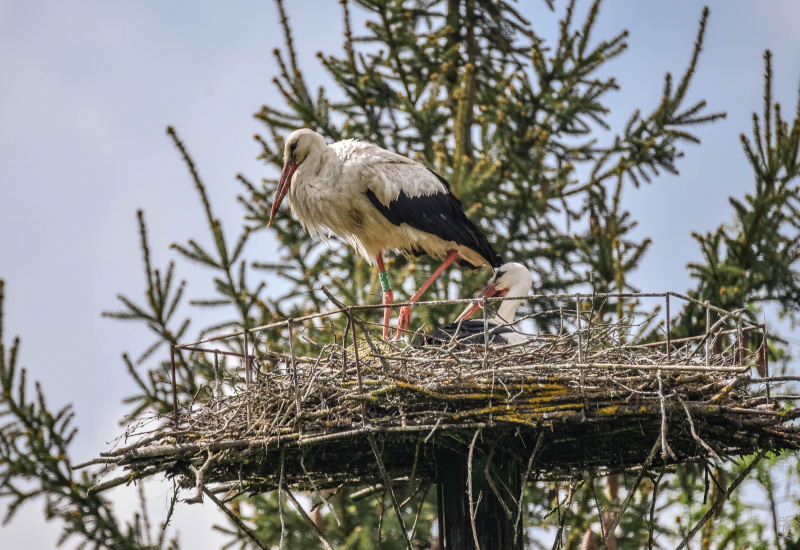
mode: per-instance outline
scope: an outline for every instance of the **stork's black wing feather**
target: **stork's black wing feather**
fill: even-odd
[[[501,258],[494,250],[484,233],[466,215],[459,200],[450,192],[449,183],[436,173],[431,171],[445,186],[446,192],[410,197],[401,191],[398,197],[387,205],[383,204],[371,190],[367,190],[366,194],[371,203],[392,223],[399,226],[404,223],[418,230],[433,234],[444,240],[453,241],[462,246],[468,247],[482,256],[495,269],[503,263]],[[473,268],[479,267],[459,258],[458,263]],[[418,255],[423,253],[419,250],[411,250],[410,253]]]
[[[421,344],[426,345],[444,345],[450,343],[454,337],[459,344],[468,345],[483,345],[485,341],[484,332],[484,324],[483,320],[466,320],[461,322],[461,327],[456,323],[443,326],[433,330],[427,334],[423,335],[421,339]],[[489,334],[489,343],[507,343],[504,334],[516,332],[512,327],[505,325],[498,325],[488,322]]]

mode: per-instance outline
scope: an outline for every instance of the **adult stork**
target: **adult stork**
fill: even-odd
[[[522,303],[522,299],[509,299],[501,302],[496,315],[485,324],[483,320],[471,320],[470,318],[481,308],[482,302],[476,300],[466,308],[454,323],[437,328],[424,336],[422,342],[428,344],[446,344],[454,340],[464,344],[485,344],[485,331],[488,327],[489,341],[510,344],[523,343],[528,339],[509,325],[514,321],[518,309]],[[515,297],[528,295],[532,286],[532,278],[529,270],[524,266],[515,262],[505,264],[499,268],[477,298],[481,299],[508,295]]]
[[[488,265],[497,268],[502,262],[481,230],[467,218],[459,200],[453,195],[447,181],[424,165],[374,145],[356,140],[346,140],[328,145],[322,135],[308,129],[299,129],[290,134],[285,144],[284,164],[271,211],[270,225],[287,193],[293,212],[309,233],[324,240],[332,233],[348,241],[371,266],[377,264],[383,292],[383,304],[393,304],[393,295],[383,260],[383,252],[390,249],[416,256],[426,254],[444,261],[408,301],[414,303],[454,260],[470,269]],[[410,305],[401,309],[397,337],[406,330],[410,316]],[[385,308],[383,337],[387,339],[391,308]]]

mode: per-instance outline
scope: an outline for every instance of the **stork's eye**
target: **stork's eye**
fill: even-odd
[[[294,154],[295,151],[299,142],[296,141],[291,144],[290,145],[290,153],[293,154]]]

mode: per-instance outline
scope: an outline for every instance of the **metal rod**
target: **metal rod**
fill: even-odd
[[[343,333],[342,338],[342,379],[342,385],[346,382],[347,377],[348,363],[347,345],[346,343],[348,335],[349,330],[349,326],[352,322],[348,315],[347,325]]]
[[[742,322],[741,313],[737,318],[737,338],[736,353],[735,360],[740,363],[744,362],[744,354],[743,337]]]
[[[653,347],[663,346],[667,343],[663,341],[656,342],[652,342],[644,344],[626,345],[625,348],[633,349]],[[697,336],[693,336],[676,339],[671,340],[672,344],[682,343],[705,338],[705,335],[699,335]],[[728,329],[730,330],[721,331],[716,334],[720,335],[725,335],[734,333],[737,329]],[[742,333],[760,329],[760,327],[752,326],[754,327],[747,327],[742,329]]]
[[[249,330],[245,327],[244,334],[244,352],[246,375],[246,380],[247,388],[249,388],[251,381],[251,370],[249,356],[248,352],[249,344]]]
[[[205,353],[218,353],[219,355],[236,357],[244,359],[246,356],[241,353],[232,351],[206,348],[191,346],[184,346],[179,348],[176,345],[176,348],[184,351],[191,351]],[[282,361],[290,359],[288,355],[272,352],[268,352],[264,354],[249,354],[247,355],[252,361],[253,359]]]
[[[290,319],[287,324],[288,326],[290,351],[291,355],[291,368],[292,372],[291,374],[294,384],[296,407],[296,419],[299,419],[301,412],[301,407],[299,395],[299,385],[298,374],[295,351],[293,321]]]
[[[670,307],[670,297],[668,293],[665,299],[666,303],[666,331],[667,353],[667,360],[670,361],[671,359],[671,330]]]
[[[710,341],[709,337],[710,321],[710,314],[709,303],[706,299],[705,303],[706,309],[706,333],[705,348],[706,362],[706,366],[710,366]]]
[[[590,363],[532,363],[532,364],[483,370],[469,373],[471,377],[487,376],[494,373],[534,370],[546,368],[556,368],[589,370],[594,369],[655,371],[659,370],[668,371],[695,372],[721,372],[742,373],[747,371],[748,367],[699,366],[695,365],[660,365],[644,364]]]
[[[682,294],[670,291],[663,293],[595,293],[594,298],[647,298],[664,297],[669,295],[688,302],[700,305],[722,314],[730,314],[725,310]],[[472,303],[476,299],[449,299],[445,300],[438,300],[384,304],[373,304],[350,306],[354,311],[383,309],[395,307],[452,304],[462,304]],[[576,294],[560,293],[519,296],[508,296],[489,298],[484,299],[488,303],[507,300],[521,300],[526,302],[564,298],[568,299],[575,298]],[[183,349],[187,347],[243,335],[245,330],[240,330],[187,343],[175,345],[177,349]],[[294,323],[346,312],[347,308],[340,308],[293,318]],[[278,321],[250,328],[249,331],[260,331],[280,326],[288,323],[288,318]],[[750,320],[744,319],[745,324],[761,327],[762,324],[754,323]]]
[[[664,293],[688,302],[692,303],[709,308],[711,310],[721,314],[725,314],[730,315],[730,312],[718,307],[711,305],[708,300],[704,301],[699,300],[682,294],[669,291],[671,292]],[[763,324],[755,323],[746,319],[744,321],[749,324],[753,326],[761,326]]]
[[[220,373],[219,368],[219,350],[214,350],[214,362],[215,380],[216,386],[215,391],[217,399],[220,399],[221,395]]]
[[[356,368],[359,392],[359,396],[363,398],[363,383],[360,364],[356,334],[356,327],[353,314],[353,308],[349,306],[347,312],[352,330],[354,357]],[[366,407],[363,400],[361,400],[362,422],[365,426],[367,423]]]
[[[244,334],[244,358],[245,362],[246,382],[246,390],[249,391],[251,379],[250,364],[248,355],[249,333],[248,329],[245,327],[243,334]],[[250,426],[251,414],[251,406],[250,399],[247,400],[246,409],[247,422]]]
[[[243,359],[245,355],[241,353],[232,351],[215,349],[187,346],[180,347],[176,346],[176,348],[185,351],[189,351],[209,353],[216,353],[220,355],[227,356],[238,357]]]
[[[179,420],[177,400],[177,388],[176,373],[175,350],[175,346],[173,343],[170,347],[171,364],[172,386],[173,407],[174,417],[174,425],[176,431],[179,426]]]
[[[578,362],[583,364],[583,359],[582,336],[581,332],[582,326],[581,303],[581,296],[579,293],[576,297],[576,316],[578,339]],[[584,405],[582,412],[584,415],[587,405],[584,393],[585,383],[585,370],[580,370],[580,390],[583,397]]]
[[[764,355],[765,377],[767,379],[766,386],[766,391],[767,405],[769,405],[771,400],[770,391],[769,357],[768,339],[767,336],[766,323],[764,323],[763,339],[764,351]]]
[[[577,325],[578,347],[578,351],[579,363],[583,363],[582,336],[581,332],[582,326],[581,303],[581,296],[579,293],[576,297],[576,321]]]

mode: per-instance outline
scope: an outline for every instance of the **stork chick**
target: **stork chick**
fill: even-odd
[[[475,301],[466,308],[453,324],[440,327],[425,336],[423,342],[430,344],[441,344],[456,340],[460,343],[469,344],[483,344],[485,340],[484,332],[488,327],[489,342],[514,343],[522,343],[527,339],[508,325],[514,322],[517,311],[523,301],[519,299],[502,300],[496,316],[488,320],[485,326],[484,320],[469,320],[482,306],[483,301]],[[515,262],[509,262],[500,267],[486,286],[477,297],[479,300],[499,296],[524,296],[529,294],[532,286],[532,278],[529,270],[524,266]]]

